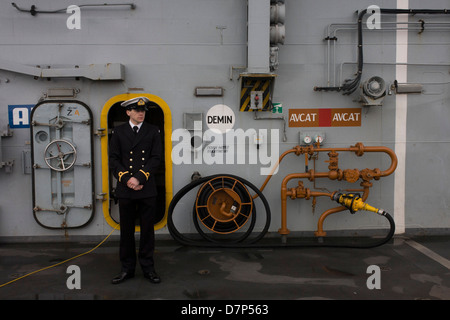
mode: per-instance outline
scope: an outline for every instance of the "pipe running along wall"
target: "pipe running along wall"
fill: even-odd
[[[289,174],[283,179],[281,187],[281,227],[278,231],[283,237],[291,233],[287,227],[287,198],[296,199],[300,198],[308,200],[312,197],[314,206],[316,198],[324,196],[334,200],[336,192],[311,191],[309,188],[304,188],[303,181],[299,181],[297,188],[288,188],[287,185],[290,180],[295,179],[307,179],[312,182],[319,178],[327,178],[331,180],[345,181],[353,183],[361,179],[361,184],[363,194],[361,198],[362,202],[367,200],[369,193],[369,189],[372,185],[372,180],[378,180],[383,177],[391,175],[395,170],[397,166],[397,157],[394,151],[389,148],[381,146],[365,146],[360,142],[347,148],[320,148],[320,144],[316,146],[312,145],[304,147],[297,146],[283,153],[260,189],[262,191],[270,180],[275,170],[286,155],[293,153],[298,156],[305,155],[305,165],[308,166],[308,157],[323,152],[328,152],[329,161],[328,172],[316,172],[313,168],[303,173],[295,173]],[[366,152],[377,153],[385,153],[391,158],[391,163],[388,169],[382,171],[378,168],[372,169],[367,168],[362,170],[354,169],[340,169],[338,165],[339,152],[352,152],[361,158]],[[324,220],[330,215],[350,208],[342,205],[323,212],[319,218],[317,231],[315,233],[316,236],[325,236],[326,234],[323,229]],[[348,190],[347,191],[353,192],[356,190]]]
[[[314,87],[314,91],[336,91],[338,92],[343,91],[343,95],[350,95],[357,89],[361,79],[363,68],[364,63],[363,56],[363,33],[362,22],[364,17],[367,13],[367,8],[359,12],[357,24],[358,35],[357,56],[357,70],[355,78],[351,79],[347,79],[341,86],[335,87]],[[450,9],[391,9],[381,8],[379,13],[383,14],[441,14],[443,15],[450,14]]]

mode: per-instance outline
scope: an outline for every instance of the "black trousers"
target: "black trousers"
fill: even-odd
[[[138,218],[140,223],[140,237],[138,257],[139,263],[143,272],[146,273],[154,271],[154,257],[153,259],[155,237],[154,234],[154,210],[156,197],[140,199],[131,199],[119,198],[120,227],[120,250],[119,254],[122,267],[122,271],[127,272],[134,273],[136,266],[135,226]]]

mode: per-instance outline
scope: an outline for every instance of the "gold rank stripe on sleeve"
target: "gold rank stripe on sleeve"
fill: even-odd
[[[123,175],[127,174],[128,173],[130,172],[128,171],[124,171],[126,172],[120,172],[118,173],[119,181],[120,182]]]
[[[145,176],[147,181],[149,179],[150,173],[149,172],[145,172],[141,169],[141,170],[138,171],[142,172]]]

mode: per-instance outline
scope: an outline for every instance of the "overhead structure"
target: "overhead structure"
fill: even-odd
[[[37,79],[42,78],[46,79],[55,78],[85,78],[98,81],[111,80],[124,80],[125,78],[124,66],[119,63],[93,64],[62,67],[56,67],[44,66],[46,67],[24,65],[17,62],[0,59],[0,70],[8,71],[32,76]]]
[[[279,49],[278,44],[284,44],[285,38],[285,6],[284,1],[258,0],[248,0],[247,55],[247,68],[246,72],[241,74],[240,111],[246,112],[251,111],[271,111],[273,107],[272,102],[273,89],[276,76],[274,72],[278,67],[279,63],[278,56]]]

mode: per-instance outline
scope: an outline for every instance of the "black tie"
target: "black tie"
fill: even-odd
[[[133,129],[135,134],[137,134],[139,128],[137,127],[139,126],[134,126]]]

